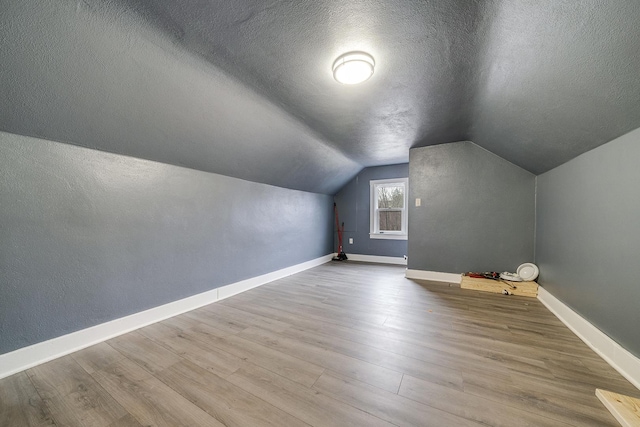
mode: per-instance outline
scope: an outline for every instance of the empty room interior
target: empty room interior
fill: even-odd
[[[271,0],[0,0],[0,426],[640,426],[640,2],[636,0],[397,0],[387,1]]]

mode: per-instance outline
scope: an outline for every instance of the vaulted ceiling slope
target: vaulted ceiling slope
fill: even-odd
[[[640,126],[640,4],[637,0],[537,0],[396,0],[392,1],[298,0],[160,0],[0,1],[0,76],[3,96],[0,102],[0,128],[6,131],[48,138],[292,188],[332,194],[362,167],[408,161],[408,148],[468,139],[537,175]],[[342,86],[333,80],[330,67],[337,55],[354,49],[372,53],[377,63],[373,78],[359,86]]]
[[[183,49],[139,19],[135,14],[100,1],[32,0],[28,1],[0,0],[0,130],[88,147],[192,168],[284,187],[328,194],[333,194],[363,167],[328,143],[314,131],[274,104],[197,56]]]

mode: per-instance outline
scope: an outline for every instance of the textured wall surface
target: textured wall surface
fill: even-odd
[[[515,271],[519,264],[532,261],[534,256],[535,177],[528,172],[492,154],[470,142],[459,142],[429,147],[412,149],[410,154],[409,181],[410,187],[409,216],[408,269],[456,273],[468,271]],[[422,207],[415,207],[415,201],[418,197],[422,199]]]
[[[549,291],[631,352],[640,358],[640,308],[640,280],[638,276],[638,256],[640,252],[640,169],[637,162],[640,157],[640,128],[581,156],[557,168],[538,177],[536,261],[541,271],[539,282]]]
[[[241,280],[283,268],[328,254],[332,251],[332,197],[249,182],[234,178],[27,137],[0,132],[0,354],[5,352]]]
[[[290,188],[332,194],[361,169],[360,165],[351,160],[277,105],[267,100],[195,54],[180,49],[172,41],[132,14],[127,14],[107,1],[20,1],[0,0],[0,130],[74,144]]]
[[[385,256],[401,257],[407,254],[407,240],[399,240],[370,239],[370,180],[397,178],[407,178],[409,173],[409,165],[405,163],[393,165],[365,168],[354,178],[350,181],[336,194],[335,198],[339,211],[340,221],[345,223],[344,241],[343,245],[345,253]],[[338,240],[336,232],[334,247],[337,251]],[[347,243],[350,237],[354,239],[354,244]]]

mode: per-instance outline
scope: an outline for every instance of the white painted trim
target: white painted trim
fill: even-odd
[[[544,305],[561,321],[596,353],[637,388],[640,389],[640,359],[629,352],[620,345],[549,292],[540,286],[538,290],[538,300]]]
[[[435,281],[460,284],[461,282],[461,274],[448,273],[429,271],[408,269],[406,271],[406,278],[411,279],[422,280]]]
[[[408,196],[409,192],[408,183],[408,177],[399,178],[372,180],[369,181],[370,185],[370,239],[384,239],[407,240],[408,216]],[[378,217],[376,216],[377,206],[376,188],[379,186],[384,186],[390,184],[401,184],[404,188],[404,205],[401,210],[402,214],[402,228],[401,232],[393,232],[381,233],[377,231],[379,226],[378,221]]]
[[[0,379],[101,342],[134,330],[201,307],[270,282],[314,267],[330,261],[333,253],[319,258],[221,287],[166,304],[65,335],[0,355]]]
[[[382,233],[370,233],[370,239],[376,239],[397,240],[408,240],[408,238],[407,234],[402,234]]]
[[[402,257],[379,256],[358,254],[347,254],[348,259],[349,261],[364,262],[400,265],[407,265],[407,260]]]

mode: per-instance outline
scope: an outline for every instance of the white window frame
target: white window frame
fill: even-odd
[[[408,178],[396,178],[392,179],[372,180],[370,182],[370,239],[376,239],[407,240],[408,214]],[[402,209],[402,227],[401,231],[379,231],[379,217],[377,213],[379,210],[377,204],[377,188],[386,186],[400,186],[404,187],[404,206]]]

